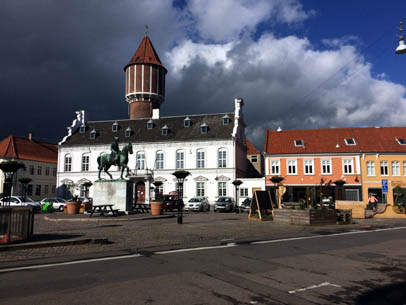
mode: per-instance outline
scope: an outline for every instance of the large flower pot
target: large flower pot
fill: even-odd
[[[67,214],[78,214],[81,206],[81,202],[68,202],[66,203],[67,209]]]
[[[164,202],[158,201],[152,201],[151,204],[151,214],[154,216],[158,215],[162,215],[163,214],[164,206]]]

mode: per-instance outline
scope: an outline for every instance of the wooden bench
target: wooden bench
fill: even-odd
[[[144,213],[149,213],[150,211],[150,205],[143,203],[136,203],[134,206],[134,210],[135,212]]]
[[[104,216],[105,214],[112,213],[114,217],[118,215],[118,209],[113,209],[113,204],[102,204],[98,205],[93,205],[91,212],[89,217],[92,217],[93,213],[100,213],[100,216]]]

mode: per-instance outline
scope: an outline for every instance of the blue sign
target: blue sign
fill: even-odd
[[[384,193],[388,193],[388,180],[384,179],[385,180],[381,180],[382,186],[382,192]]]

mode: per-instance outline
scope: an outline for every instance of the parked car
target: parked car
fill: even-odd
[[[230,211],[230,212],[234,210],[234,199],[231,197],[219,197],[215,203],[214,208],[214,212],[223,211]]]
[[[252,198],[246,198],[241,204],[239,207],[240,211],[243,212],[247,212],[247,213],[249,212]]]
[[[184,209],[186,211],[210,211],[210,205],[207,198],[205,197],[193,197],[185,204]]]
[[[8,196],[0,199],[0,201],[1,205],[6,204],[10,201],[10,206],[14,207],[15,206],[32,206],[33,208],[33,210],[38,211],[41,209],[41,205],[40,202],[36,202],[32,200],[32,199],[28,197],[16,196],[10,196],[10,199]]]
[[[41,208],[45,203],[46,202],[51,202],[53,207],[53,209],[61,211],[63,211],[63,208],[67,201],[65,199],[58,197],[53,197],[51,198],[46,198],[42,199],[40,203],[41,203]]]
[[[173,195],[167,194],[168,195],[163,195],[164,209],[166,211],[171,211],[175,209],[177,209],[178,199],[177,195]]]

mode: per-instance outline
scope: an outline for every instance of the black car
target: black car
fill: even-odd
[[[175,209],[177,209],[178,200],[178,196],[176,195],[163,195],[164,209],[166,211],[171,211]]]
[[[250,209],[251,201],[252,199],[251,198],[247,198],[240,204],[239,208],[241,212],[246,212],[248,213]]]

